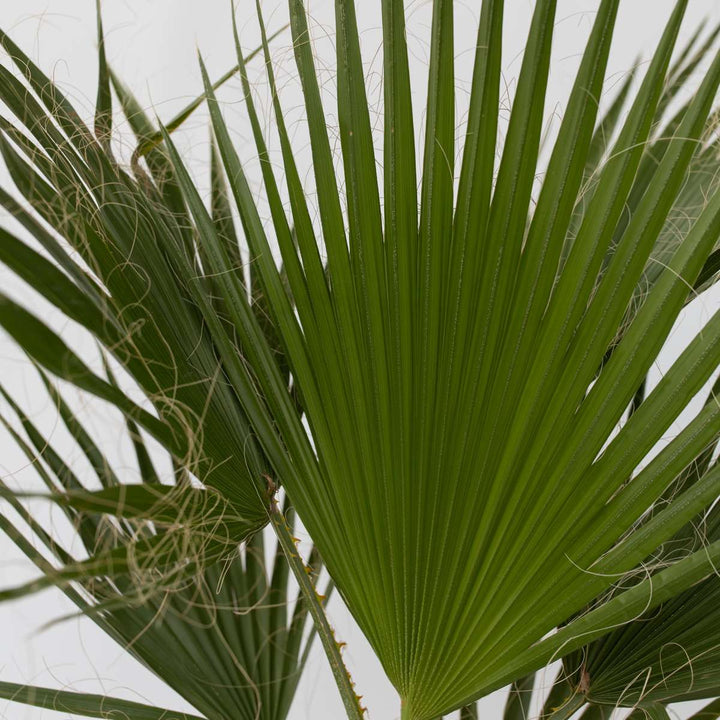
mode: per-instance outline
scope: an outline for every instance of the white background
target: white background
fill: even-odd
[[[202,89],[195,54],[199,48],[215,78],[235,63],[227,0],[105,0],[103,7],[109,58],[113,67],[152,112],[166,121]],[[38,633],[40,625],[74,609],[58,591],[49,590],[24,601],[0,605],[0,679],[110,694],[190,710],[189,706],[88,622],[74,619]],[[68,91],[84,114],[90,119],[95,92],[96,54],[94,0],[0,0],[0,25]],[[617,84],[639,55],[647,60],[674,3],[669,0],[626,0],[622,1],[607,87]],[[341,639],[347,642],[346,659],[374,720],[390,720],[400,715],[397,697],[361,634],[336,598],[329,608]],[[549,117],[563,106],[598,0],[560,0],[551,85],[546,110]],[[60,449],[71,447],[30,367],[6,336],[0,334],[0,376],[4,384]],[[344,715],[322,653],[316,647],[291,714],[291,720],[333,720]],[[519,69],[523,43],[534,3],[530,0],[507,0],[505,82],[510,94]],[[480,1],[457,2],[458,108],[462,119]],[[358,1],[364,53],[368,62],[370,97],[376,103],[379,86],[380,0]],[[84,421],[110,442],[102,447],[120,464],[129,457],[127,443],[117,439],[121,421],[110,412],[69,392]],[[0,267],[0,286],[40,313],[82,352],[91,347],[83,333],[69,324],[4,269]],[[417,108],[422,106],[423,73],[429,34],[429,2],[412,2],[409,30]],[[660,374],[678,350],[719,305],[717,292],[694,303],[677,328],[655,371]],[[192,162],[201,183],[206,182],[207,117],[200,111],[177,138],[180,146]],[[6,538],[0,535],[0,586],[14,585],[34,576],[33,568]],[[292,121],[299,118],[297,89],[293,82],[289,34],[274,43],[285,105]],[[310,7],[319,28],[316,48],[320,65],[332,68],[332,8],[330,0],[312,0]],[[26,487],[33,475],[7,435],[0,432],[0,472],[9,483]],[[251,159],[251,147],[237,83],[230,84],[222,96],[240,147]],[[705,18],[720,22],[720,0],[691,0],[681,41]],[[258,39],[253,0],[239,0],[237,12],[245,49],[255,48]],[[0,717],[12,720],[68,716],[0,701]],[[267,0],[263,5],[270,30],[285,23],[284,2]],[[259,62],[250,69],[260,103],[267,108],[268,98]],[[491,716],[504,700],[502,691],[483,702],[481,717]],[[36,509],[45,524],[61,522],[41,504]],[[129,146],[128,129],[120,127],[117,139]],[[299,122],[294,128],[299,148],[305,139]],[[69,460],[81,462],[75,449]]]

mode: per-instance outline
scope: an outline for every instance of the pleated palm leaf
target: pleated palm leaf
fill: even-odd
[[[304,87],[330,284],[311,280],[316,237],[294,177],[289,145],[284,150],[302,265],[288,275],[304,336],[284,335],[318,453],[333,483],[286,485],[349,605],[403,697],[406,716],[430,719],[521,675],[540,653],[541,639],[593,585],[607,586],[609,575],[629,570],[642,559],[634,553],[661,536],[639,537],[605,557],[612,544],[631,527],[642,504],[670,480],[668,457],[684,462],[681,440],[666,449],[662,474],[655,465],[643,478],[642,500],[615,493],[677,416],[669,401],[681,384],[688,392],[699,352],[708,359],[695,390],[717,367],[717,352],[692,347],[599,456],[656,356],[717,238],[712,199],[618,341],[618,332],[678,194],[706,125],[717,87],[717,60],[683,118],[619,243],[614,236],[651,130],[684,4],[679,4],[634,104],[600,173],[597,189],[563,266],[558,269],[591,143],[616,4],[602,3],[532,218],[528,219],[540,134],[555,4],[538,2],[497,177],[493,179],[497,103],[501,3],[484,3],[481,18],[477,70],[457,195],[453,191],[452,2],[435,3],[425,150],[419,216],[416,207],[412,121],[401,5],[387,2],[384,15],[386,70],[385,206],[381,207],[355,21],[350,3],[337,2],[338,102],[348,221],[347,236],[333,174],[302,7],[291,6],[296,55]],[[216,132],[229,177],[239,176],[239,166],[215,101],[210,97]],[[544,643],[553,655],[578,629],[570,625]],[[295,249],[276,232],[288,268]],[[611,342],[618,343],[612,357],[597,374]],[[269,286],[274,268],[259,263]],[[328,304],[335,309],[331,318],[318,317]],[[258,233],[256,254],[268,257]],[[280,135],[284,134],[282,115],[276,105]],[[236,187],[241,212],[246,200]]]
[[[673,598],[656,609],[617,629],[563,660],[570,684],[581,689],[580,694],[590,702],[601,705],[634,707],[711,697],[720,693],[720,578],[714,576]],[[658,551],[648,558],[641,572],[650,574],[720,538],[720,506],[716,503],[707,511],[702,512],[678,529]],[[653,512],[648,513],[638,527],[650,529],[657,514],[673,508],[675,496],[686,491],[715,500],[717,493],[707,489],[720,469],[715,458],[717,443],[715,439],[665,492]],[[707,402],[717,404],[717,385]]]
[[[274,561],[268,565],[262,532],[254,535],[241,553],[233,544],[224,561],[193,567],[193,561],[201,559],[203,545],[221,539],[232,520],[224,517],[225,504],[190,484],[188,472],[177,467],[175,484],[162,484],[138,427],[128,421],[141,480],[139,484],[122,483],[103,453],[47,377],[43,378],[61,417],[94,471],[94,481],[102,490],[87,486],[2,387],[2,395],[21,421],[25,437],[3,416],[2,422],[76,530],[88,560],[76,560],[27,510],[21,501],[0,480],[0,491],[16,510],[20,524],[0,515],[0,527],[44,574],[40,580],[5,594],[5,598],[57,584],[79,610],[209,719],[283,720],[287,715],[315,634],[307,633],[307,606],[289,591],[289,566],[278,546]],[[200,718],[103,696],[82,694],[0,682],[0,698],[96,717],[121,716],[136,718]],[[160,572],[164,552],[184,557],[185,567],[170,573]],[[321,567],[316,551],[310,551],[309,565],[315,577]],[[51,557],[36,548],[33,539],[40,542]],[[68,585],[69,579],[81,583],[77,591]],[[20,532],[24,524],[31,534]],[[109,524],[108,515],[118,520]]]
[[[46,326],[8,298],[0,303],[0,322],[37,362],[61,377],[114,403],[168,448],[206,486],[218,490],[241,522],[231,535],[237,542],[269,519],[279,528],[271,494],[281,481],[316,544],[339,590],[401,696],[403,719],[430,720],[514,681],[517,695],[539,668],[663,603],[711,575],[720,556],[717,540],[583,612],[620,577],[632,572],[718,495],[720,478],[711,472],[702,495],[686,489],[645,525],[636,523],[720,431],[720,407],[711,402],[647,465],[644,459],[714,372],[720,358],[720,315],[715,315],[628,419],[629,409],[693,288],[714,279],[720,220],[720,194],[710,194],[680,232],[669,232],[699,157],[712,165],[712,108],[720,80],[720,57],[713,60],[693,98],[680,109],[669,137],[657,137],[657,124],[684,81],[689,55],[671,70],[671,58],[687,1],[679,0],[629,107],[609,133],[597,115],[619,0],[602,0],[547,166],[538,166],[556,7],[556,0],[537,0],[504,141],[498,146],[503,1],[482,3],[465,142],[456,149],[453,1],[434,0],[420,191],[403,2],[383,0],[384,120],[382,183],[378,171],[353,1],[336,0],[337,104],[344,190],[339,187],[303,0],[289,0],[291,33],[304,99],[319,210],[315,223],[278,97],[267,41],[264,48],[287,189],[280,190],[238,47],[238,60],[272,222],[267,231],[210,83],[201,66],[218,149],[281,355],[255,316],[234,243],[204,203],[167,131],[139,146],[130,175],[110,155],[107,72],[100,88],[95,138],[60,93],[5,35],[0,39],[25,79],[2,72],[0,96],[26,130],[3,122],[5,162],[35,214],[4,201],[64,269],[49,284],[11,260],[7,263],[100,340],[143,388],[156,413],[140,408],[95,374]],[[360,718],[359,704],[334,663],[348,715]],[[79,265],[35,218],[37,213],[81,255]]]
[[[568,717],[587,702],[582,718],[609,718],[616,707],[643,705],[640,716],[649,708],[656,710],[658,702],[690,700],[686,691],[692,686],[694,697],[708,697],[719,693],[714,679],[699,686],[694,681],[699,664],[706,676],[716,678],[713,635],[720,621],[719,613],[712,597],[703,607],[701,629],[694,637],[702,637],[702,647],[691,653],[696,662],[689,662],[690,647],[679,636],[695,627],[681,612],[675,615],[676,627],[666,629],[662,652],[658,647],[657,625],[643,618],[603,637],[592,645],[564,658],[564,669],[546,699],[542,716]],[[626,314],[625,324],[630,320],[658,278],[681,240],[697,219],[718,185],[717,159],[718,149],[711,117],[704,141],[698,144],[684,185],[653,250]],[[626,217],[631,217],[655,172],[681,113],[669,122],[662,122],[663,113],[707,55],[718,35],[720,28],[716,27],[703,38],[701,28],[693,35],[668,72],[668,80],[656,112],[654,138],[646,143],[644,156],[625,210]],[[579,228],[595,184],[595,176],[608,150],[608,143],[616,131],[635,76],[633,71],[622,84],[604,115],[596,125],[585,171],[585,191],[575,209],[570,232],[571,240]],[[705,530],[715,510],[707,517],[702,512],[666,544],[675,560],[701,547],[700,539],[713,540]],[[530,716],[530,700],[536,680],[535,674],[531,674],[512,685],[503,715],[504,720],[524,720]],[[655,505],[658,509],[671,500],[690,478],[696,478],[708,470],[714,447],[712,442],[677,478]],[[592,676],[596,677],[592,651],[600,652],[600,648],[610,648],[610,658],[604,653],[601,661],[609,671],[616,671],[614,690],[605,695],[605,705],[599,705],[598,682],[591,682],[591,688],[580,687]],[[706,263],[687,298],[689,303],[713,283],[718,269],[716,249]],[[644,399],[651,380],[645,377],[633,398],[629,412],[633,413]],[[663,568],[663,545],[650,563],[639,569],[641,578],[645,576],[648,567]],[[697,600],[705,594],[694,589],[673,599],[671,607],[684,600]],[[682,693],[668,692],[661,681],[670,677],[682,684]],[[715,580],[711,578],[696,587],[711,593]],[[469,705],[461,718],[477,718],[477,712]],[[625,664],[634,648],[643,656]],[[676,651],[675,665],[671,669],[667,652]],[[648,663],[653,663],[655,685],[647,681],[651,671]],[[640,636],[631,643],[627,635],[634,630]],[[707,401],[715,401],[715,388]],[[613,351],[614,341],[605,358]],[[634,683],[636,694],[630,692]]]
[[[273,563],[267,562],[262,531],[254,533],[240,553],[237,543],[248,535],[248,521],[220,494],[203,491],[193,475],[199,467],[194,458],[177,453],[168,457],[174,468],[174,483],[162,482],[133,416],[153,423],[151,416],[130,402],[106,366],[107,380],[96,376],[92,381],[105,397],[125,411],[127,430],[134,446],[141,484],[127,484],[124,472],[114,469],[45,373],[43,379],[62,420],[94,471],[95,488],[84,483],[2,387],[0,392],[22,423],[25,439],[4,416],[0,420],[44,482],[51,495],[40,495],[60,505],[76,530],[87,559],[76,560],[26,509],[20,496],[0,482],[0,495],[10,502],[31,537],[7,516],[0,516],[0,527],[43,573],[41,579],[3,593],[5,600],[55,584],[109,635],[201,712],[203,718],[238,718],[280,720],[287,716],[316,631],[308,631],[308,610],[300,595],[289,591],[289,567],[278,544]],[[0,698],[92,717],[200,718],[114,698],[1,682]],[[60,269],[3,229],[0,255],[5,263],[73,317],[87,327],[93,316],[93,295],[79,296]],[[65,193],[53,194],[50,185],[24,163],[6,140],[12,138],[36,162],[39,152],[4,119],[2,151],[13,176],[42,219],[67,233],[74,218],[61,215],[70,186],[83,193],[83,185],[56,168],[55,180]],[[144,184],[143,191],[156,214],[182,214],[182,205],[163,151],[154,149],[147,159],[158,185]],[[212,150],[212,212],[229,248],[240,252],[217,152]],[[65,252],[50,233],[5,191],[1,202],[57,261]],[[115,88],[126,117],[141,142],[157,132],[130,92],[113,76]],[[102,29],[100,24],[101,74],[96,131],[109,121],[109,72],[104,56]],[[267,322],[263,299],[256,280],[249,306],[270,346],[279,354],[275,332]],[[88,274],[64,260],[59,263],[85,291],[94,286]],[[84,218],[75,226],[77,243],[98,239]],[[194,101],[169,123],[172,130],[180,126],[202,101]],[[315,579],[322,566],[316,550],[310,549],[307,570]],[[4,72],[5,88],[16,99],[21,88]],[[214,85],[218,87],[238,71],[235,67]],[[32,539],[42,542],[49,554],[38,551]],[[220,301],[217,314],[226,322]],[[107,320],[110,304],[103,309]]]

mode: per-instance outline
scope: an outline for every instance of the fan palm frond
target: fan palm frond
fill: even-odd
[[[26,510],[19,495],[0,483],[0,494],[13,505],[22,524],[1,518],[3,529],[43,573],[42,578],[20,588],[2,591],[2,598],[13,597],[48,586],[59,586],[79,609],[210,720],[233,717],[257,720],[281,720],[286,717],[315,635],[307,632],[308,609],[300,594],[291,590],[288,565],[279,546],[272,561],[268,559],[262,532],[254,535],[241,552],[233,542],[232,521],[223,516],[228,507],[219,499],[189,483],[189,475],[179,467],[173,484],[162,483],[138,428],[131,423],[128,428],[136,449],[141,483],[124,483],[48,377],[42,376],[65,425],[93,469],[98,490],[88,488],[6,392],[2,394],[21,420],[24,436],[3,416],[4,425],[52,494],[42,495],[61,507],[76,530],[89,559],[76,561]],[[187,717],[120,700],[5,683],[0,686],[0,695],[7,699],[94,717],[124,712],[135,718]],[[308,561],[314,579],[322,567],[317,551],[311,549]],[[32,537],[41,542],[47,552],[39,552],[20,530],[20,524],[26,525]],[[207,552],[208,545],[221,549],[222,562]],[[69,586],[70,580],[80,584],[78,591]]]
[[[305,2],[288,0],[290,27],[303,98],[319,207],[315,219],[287,127],[259,2],[257,6],[284,182],[270,161],[264,123],[253,99],[236,27],[238,66],[271,221],[265,221],[202,60],[200,66],[213,129],[213,200],[206,204],[167,128],[151,127],[118,81],[115,86],[140,142],[128,172],[111,154],[108,101],[111,76],[102,67],[94,136],[59,90],[5,34],[0,41],[22,77],[0,70],[0,96],[15,120],[3,120],[1,150],[22,201],[4,192],[0,200],[53,258],[50,262],[9,232],[3,262],[94,335],[145,392],[142,404],[96,373],[46,324],[10,297],[0,300],[0,323],[40,366],[114,405],[159,442],[198,483],[182,491],[218,493],[228,544],[244,541],[271,519],[291,565],[301,575],[273,496],[281,484],[322,555],[331,577],[401,696],[403,720],[427,720],[460,708],[471,718],[475,699],[515,682],[508,716],[524,709],[520,694],[536,670],[663,606],[707,586],[720,560],[719,537],[636,582],[622,584],[709,506],[720,493],[720,470],[713,465],[694,484],[676,481],[720,433],[720,405],[711,401],[660,449],[658,445],[720,363],[720,314],[714,314],[657,384],[647,377],[684,306],[717,278],[720,219],[715,101],[720,81],[720,54],[711,59],[695,92],[686,103],[679,94],[712,49],[718,30],[697,37],[671,62],[688,0],[678,0],[638,87],[623,86],[606,114],[598,112],[620,0],[601,0],[548,162],[541,165],[542,134],[557,2],[536,0],[505,138],[498,141],[504,2],[485,0],[481,7],[466,136],[456,144],[454,0],[434,0],[423,138],[416,139],[403,0],[383,0],[384,120],[380,181],[353,0],[334,0],[340,158],[332,150]],[[351,718],[362,714],[318,605],[310,604]],[[65,507],[92,517],[104,501],[122,507],[116,485],[90,495],[62,486]],[[583,707],[586,693],[574,691],[557,719]],[[229,216],[237,213],[248,250],[243,257]],[[659,695],[642,709],[653,717],[667,716]],[[157,509],[157,491],[132,502]],[[691,614],[668,634],[690,631]],[[94,571],[88,567],[65,579],[84,580]]]

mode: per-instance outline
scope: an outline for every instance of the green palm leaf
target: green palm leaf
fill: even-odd
[[[602,83],[616,5],[603,2],[534,214],[524,237],[540,138],[542,97],[550,49],[554,3],[538,2],[492,201],[473,236],[465,235],[466,219],[451,233],[447,212],[452,202],[452,108],[451,3],[435,2],[419,236],[410,231],[395,241],[389,225],[383,238],[352,4],[338,1],[338,104],[348,207],[348,249],[327,247],[335,325],[315,326],[319,303],[309,295],[309,309],[298,303],[298,318],[307,333],[302,344],[283,331],[287,355],[304,398],[318,456],[335,483],[285,482],[348,603],[404,699],[407,717],[430,718],[494,688],[497,681],[519,675],[532,643],[550,630],[594,584],[568,558],[589,566],[609,548],[610,537],[576,552],[577,538],[599,526],[595,516],[614,492],[605,483],[622,457],[622,473],[631,472],[650,448],[628,451],[640,426],[652,444],[680,411],[669,404],[671,388],[706,381],[718,358],[708,345],[707,364],[696,374],[680,361],[665,387],[656,388],[639,419],[622,430],[600,460],[597,456],[645,376],[688,292],[680,277],[697,277],[717,238],[715,203],[710,204],[678,249],[586,399],[608,347],[616,337],[687,172],[706,123],[718,82],[718,61],[681,121],[676,139],[670,141],[634,215],[617,239],[614,232],[643,156],[642,141],[651,130],[684,4],[679,5],[601,176],[576,241],[559,276],[557,269],[590,152],[597,111],[593,98]],[[499,78],[493,54],[502,5],[484,3],[476,91],[491,94]],[[309,59],[296,48],[317,164],[325,142]],[[466,143],[468,182],[490,184],[491,164],[482,159],[482,145]],[[399,193],[408,191],[408,175],[394,181],[387,208],[406,207]],[[386,39],[398,36],[398,13],[388,1],[385,14]],[[296,3],[291,7],[296,45],[303,45],[306,30]],[[289,279],[291,288],[318,293],[325,291],[305,278]],[[409,149],[390,143],[388,172],[397,173],[399,154]],[[539,601],[558,584],[569,590],[559,603]],[[629,570],[642,558],[629,552],[612,569]],[[614,529],[629,528],[643,508],[623,502],[632,518]],[[237,159],[227,147],[224,157],[229,175],[237,175]],[[331,222],[335,194],[329,188],[325,216]],[[260,264],[264,285],[272,283],[273,268]],[[471,214],[484,212],[482,202],[464,206]],[[323,383],[306,368],[323,366]],[[216,135],[223,135],[223,122],[214,112]],[[406,368],[399,383],[390,381],[398,368]],[[539,551],[531,536],[548,537]],[[487,116],[478,118],[479,127],[493,128]],[[336,365],[330,347],[344,352]],[[656,534],[639,542],[660,543]]]
[[[20,447],[54,492],[47,497],[65,509],[79,533],[90,558],[76,562],[29,514],[16,494],[0,483],[0,494],[9,501],[33,533],[62,565],[52,567],[7,518],[2,517],[2,528],[43,572],[41,579],[20,588],[0,591],[4,599],[52,585],[59,586],[84,613],[210,720],[232,717],[277,720],[286,718],[315,633],[307,634],[307,606],[289,585],[288,569],[279,547],[272,562],[267,562],[261,534],[256,535],[241,554],[234,543],[223,544],[224,563],[213,562],[212,554],[201,557],[195,549],[209,544],[222,548],[221,537],[234,535],[221,530],[225,505],[218,497],[208,505],[202,491],[187,485],[159,485],[155,472],[139,461],[141,484],[106,483],[117,474],[55,387],[46,379],[50,393],[61,409],[61,416],[94,470],[96,481],[106,486],[99,490],[87,490],[27,417],[19,415],[31,446],[4,420]],[[132,716],[152,718],[193,717],[114,699],[0,682],[0,694],[9,700],[96,717]],[[312,576],[317,577],[321,567],[316,551],[311,550],[309,559]],[[147,453],[141,435],[136,431],[135,443]],[[103,515],[118,519],[114,526],[102,522]],[[83,595],[72,589],[70,582],[80,583]],[[22,412],[6,393],[17,414]]]
[[[710,697],[720,693],[720,638],[717,631],[719,617],[720,583],[715,575],[672,599],[656,610],[611,633],[575,654],[565,658],[566,667],[580,668],[570,678],[577,683],[578,672],[585,676],[585,694],[590,701],[599,704],[634,706]],[[646,573],[650,573],[720,537],[720,507],[715,503],[709,510],[700,512],[674,533],[645,563]],[[717,440],[717,435],[679,476],[658,501],[656,509],[646,517],[637,532],[663,521],[669,511],[678,506],[677,496],[686,491],[697,491],[718,471],[714,456]],[[708,507],[717,499],[718,491],[710,491],[708,498]],[[716,387],[708,399],[707,405],[716,405]]]
[[[241,553],[236,547],[252,527],[267,521],[266,481],[258,476],[252,504],[260,517],[251,520],[223,497],[192,484],[191,473],[207,477],[187,453],[205,452],[186,422],[191,405],[166,414],[160,407],[180,399],[172,382],[167,392],[153,393],[154,413],[130,401],[119,386],[104,355],[107,381],[90,370],[52,331],[8,298],[3,301],[4,325],[36,361],[58,375],[114,404],[124,413],[142,484],[126,484],[45,373],[41,376],[66,427],[86,457],[102,489],[88,489],[5,391],[3,395],[21,421],[27,442],[4,417],[2,421],[52,493],[47,498],[60,505],[78,531],[88,558],[78,562],[35,521],[18,496],[2,484],[0,492],[60,566],[51,565],[6,517],[0,517],[2,528],[43,573],[41,579],[1,593],[8,598],[57,584],[84,613],[210,720],[230,717],[278,720],[286,718],[315,633],[307,630],[307,605],[290,587],[288,567],[278,546],[273,562],[267,562],[261,534],[256,534]],[[146,137],[154,146],[147,156],[152,176],[149,182],[137,164],[138,184],[117,167],[110,153],[110,75],[104,58],[101,26],[98,20],[101,52],[96,131],[104,146],[101,152],[86,133],[85,144],[72,145],[81,130],[65,101],[10,42],[10,52],[29,75],[37,90],[58,101],[47,106],[63,130],[75,129],[75,136],[64,140],[49,115],[30,103],[47,134],[35,127],[35,140],[46,141],[47,154],[9,123],[4,124],[3,152],[16,184],[32,207],[54,230],[91,256],[90,244],[107,242],[108,218],[94,225],[90,218],[68,213],[68,201],[95,203],[92,193],[113,177],[115,192],[134,198],[134,214],[143,203],[153,202],[155,229],[189,247],[193,242],[183,198],[166,153],[157,144],[156,132],[132,96],[114,76],[112,82],[139,141]],[[136,379],[158,383],[168,369],[177,377],[178,367],[162,367],[161,358],[178,351],[187,338],[163,337],[164,350],[152,343],[160,336],[139,328],[138,337],[124,337],[133,310],[116,305],[101,262],[89,262],[99,283],[69,256],[56,237],[6,193],[2,203],[52,256],[59,268],[11,234],[3,232],[2,252],[5,263],[120,358]],[[4,698],[91,716],[181,717],[185,715],[115,699],[3,684]],[[215,162],[213,170],[212,213],[239,278],[244,277],[221,169]],[[172,455],[176,483],[163,484],[138,425],[155,437]],[[206,407],[230,399],[234,417],[240,417],[235,396],[213,386],[224,381],[216,377],[204,395]],[[98,182],[87,187],[78,171],[87,172],[94,159]],[[242,462],[247,474],[255,440],[247,437]],[[308,569],[316,579],[321,567],[316,550],[310,552]],[[176,316],[185,330],[196,310],[188,306]],[[22,91],[16,80],[6,75],[8,93],[17,98]],[[177,129],[200,102],[196,101],[170,124]],[[175,415],[185,427],[185,442],[167,415]],[[261,449],[254,450],[263,468],[271,469]],[[67,152],[79,166],[63,163]],[[272,327],[263,327],[274,344]],[[236,339],[229,321],[228,338]],[[189,361],[191,374],[199,368]]]
[[[713,105],[720,82],[720,55],[712,60],[695,95],[677,110],[673,103],[716,39],[699,35],[671,62],[687,0],[679,0],[633,100],[628,83],[604,115],[599,109],[619,0],[601,1],[547,166],[540,164],[544,105],[552,56],[556,1],[537,0],[505,138],[497,143],[504,2],[487,0],[482,4],[465,141],[455,143],[454,2],[434,0],[424,142],[415,139],[403,0],[382,0],[385,88],[383,167],[380,181],[353,0],[335,0],[337,100],[343,191],[339,189],[303,0],[289,0],[290,26],[306,112],[320,214],[315,222],[287,128],[259,5],[258,12],[289,201],[287,208],[250,89],[237,29],[238,67],[271,217],[266,224],[204,65],[200,63],[213,128],[212,197],[208,208],[170,135],[171,127],[154,128],[127,90],[109,74],[101,47],[96,139],[61,93],[4,34],[0,40],[22,77],[0,70],[0,96],[15,120],[2,122],[1,150],[22,202],[5,192],[0,201],[53,257],[34,266],[34,251],[11,235],[2,261],[93,334],[142,388],[147,402],[133,403],[117,384],[94,373],[54,331],[10,298],[0,300],[0,323],[40,366],[119,407],[137,439],[140,427],[161,442],[184,477],[221,496],[229,545],[246,539],[271,519],[292,565],[294,553],[272,498],[275,480],[284,486],[345,600],[401,696],[403,720],[427,720],[462,707],[506,683],[517,683],[508,716],[524,711],[519,692],[536,670],[650,611],[707,587],[720,553],[720,538],[629,587],[622,583],[714,501],[720,489],[720,472],[714,466],[693,484],[676,480],[720,433],[720,409],[711,402],[652,459],[647,458],[720,363],[720,314],[715,314],[655,387],[647,376],[689,297],[715,279],[720,218]],[[61,504],[79,519],[96,516],[108,502],[122,523],[144,522],[104,473],[108,488],[89,495],[60,482]],[[109,85],[113,84],[140,143],[128,172],[116,162],[107,143]],[[206,657],[208,671],[228,678],[234,666],[215,639],[190,637],[180,622],[174,631]],[[43,573],[62,582],[107,576],[128,545],[120,543],[91,566]],[[361,714],[318,604],[311,608],[350,713]],[[247,698],[225,697],[216,705],[196,687],[190,702],[209,717],[236,717]],[[138,543],[158,543],[166,513],[148,489],[133,492],[136,509],[160,513]],[[245,562],[226,581],[241,588],[256,570]],[[278,656],[259,658],[264,678],[279,672]],[[249,254],[240,255],[232,214],[238,215]],[[106,590],[98,601],[134,623]],[[560,712],[567,716],[586,702],[576,691]],[[665,718],[662,696],[647,705],[647,712]],[[259,613],[255,631],[263,632],[273,615]],[[78,442],[97,460],[95,449],[77,431]],[[258,533],[246,546],[262,555]],[[161,673],[175,686],[181,680],[171,669]]]
[[[135,720],[203,720],[198,716],[155,708],[137,703],[88,694],[75,693],[2,682],[0,686],[0,697],[16,702],[24,703],[38,707],[72,713],[85,717],[100,718],[120,718],[131,717]]]
[[[156,433],[178,458],[202,476],[211,475],[235,497],[239,513],[247,520],[243,535],[266,523],[267,512],[262,502],[262,474],[270,469],[234,393],[221,381],[219,359],[191,296],[202,292],[203,280],[178,285],[176,271],[194,278],[194,259],[187,254],[193,239],[172,204],[164,211],[155,201],[156,190],[138,185],[102,152],[67,102],[5,35],[1,40],[55,118],[58,128],[15,78],[4,72],[4,96],[37,141],[10,136],[31,163],[37,162],[48,183],[4,141],[3,150],[14,181],[40,215],[74,246],[108,290],[97,299],[103,315],[91,324],[88,309],[82,323],[116,354],[140,383],[165,422],[173,427],[172,436],[146,415],[133,418]],[[115,403],[121,397],[91,376],[41,325],[10,301],[3,301],[4,324],[37,360],[60,376],[83,376],[83,386]],[[220,343],[247,388],[253,381],[246,365],[242,370],[229,334],[220,328]],[[219,449],[236,432],[245,451],[242,458]],[[134,246],[122,227],[134,227],[137,234],[154,240]],[[44,233],[41,239],[68,263],[55,238]],[[269,422],[263,402],[257,398],[253,408]],[[133,252],[133,264],[127,263],[128,252]],[[23,335],[22,323],[33,329]],[[232,283],[242,283],[236,271]],[[194,414],[203,407],[202,421]],[[150,273],[138,270],[146,264]],[[191,364],[179,359],[193,357]]]

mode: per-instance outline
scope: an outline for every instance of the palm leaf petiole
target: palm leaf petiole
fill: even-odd
[[[341,645],[337,641],[322,604],[322,598],[317,592],[311,578],[311,571],[299,554],[288,524],[278,505],[275,497],[276,487],[272,480],[266,476],[270,501],[269,516],[271,525],[292,572],[300,588],[303,599],[307,606],[331,668],[349,720],[362,720],[365,710],[360,703],[361,697],[356,694],[352,680],[341,656]]]

